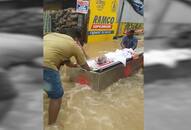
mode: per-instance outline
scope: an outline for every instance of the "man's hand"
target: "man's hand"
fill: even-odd
[[[89,60],[89,56],[87,54],[84,49],[79,42],[78,40],[77,43],[80,48],[81,48],[87,60],[88,58]]]
[[[121,44],[121,49],[124,49],[125,47],[121,41],[120,46]]]
[[[74,63],[73,64],[70,60],[69,62],[64,63],[69,67],[74,67],[74,68],[78,67],[78,64]]]
[[[88,64],[87,63],[83,65],[81,65],[82,68],[88,71],[92,71],[91,70]]]
[[[72,67],[75,68],[79,66],[75,63],[71,63],[69,64],[65,64],[69,67]]]
[[[138,59],[139,57],[139,55],[135,53],[132,55],[132,56],[134,60]]]

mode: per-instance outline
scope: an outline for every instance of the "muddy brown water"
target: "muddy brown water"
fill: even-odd
[[[17,96],[12,99],[10,99],[4,100],[0,102],[0,107],[2,111],[4,114],[0,122],[0,130],[39,130],[43,129],[42,120],[43,120],[42,115],[42,101],[42,89],[41,91],[42,85],[42,80],[41,69],[32,68],[24,66],[19,66],[21,67],[16,67],[11,69],[8,73],[8,75],[12,82],[15,90],[17,91]],[[7,86],[11,89],[13,89],[11,87]],[[13,90],[8,90],[11,91]]]
[[[17,96],[11,99],[5,99],[0,101],[0,130],[39,130],[43,129],[42,126],[42,88],[42,80],[41,69],[37,69],[24,66],[18,66],[16,67],[10,69],[12,70],[6,70],[2,73],[0,71],[0,84],[1,90],[0,94],[5,93],[8,95],[8,93],[15,93],[15,89],[17,92]],[[35,53],[42,49],[42,47],[37,47],[36,49],[32,48],[26,53],[23,53],[27,48],[29,44],[32,46],[34,43],[31,42],[30,36],[19,35],[22,34],[26,34],[38,36],[41,36],[42,32],[42,8],[36,8],[15,9],[11,8],[12,4],[10,3],[2,7],[4,5],[2,1],[0,12],[1,18],[0,17],[1,25],[1,36],[4,36],[3,38],[1,37],[1,43],[3,50],[1,47],[1,54],[0,54],[3,65],[8,65],[7,63],[16,63],[24,59],[23,54],[26,58],[26,56],[31,56]],[[20,51],[13,47],[18,43]],[[17,34],[14,37],[11,33]],[[9,85],[6,84],[12,84],[13,88]],[[26,47],[23,47],[24,43],[25,42]],[[2,55],[6,53],[8,55]],[[6,89],[1,88],[6,87]],[[7,90],[3,92],[2,90]],[[32,53],[29,52],[33,51]],[[10,81],[7,80],[10,79]]]
[[[65,90],[65,94],[63,98],[61,109],[59,114],[57,123],[59,127],[51,128],[47,127],[47,121],[48,115],[47,111],[48,107],[48,99],[45,93],[44,96],[44,123],[45,129],[54,130],[115,130],[144,130],[144,99],[143,78],[142,70],[138,72],[138,73],[128,78],[122,79],[110,86],[106,89],[100,92],[95,91],[86,86],[81,85],[70,82],[67,79],[67,75],[63,74],[62,76],[64,89]],[[97,43],[89,44],[85,46],[86,51],[90,57],[95,57],[103,54],[109,51],[112,51],[119,47],[119,42],[109,42]]]
[[[164,64],[159,64],[151,66],[146,66],[144,70],[149,69],[149,71],[145,71],[144,74],[145,81],[144,88],[144,106],[145,112],[144,114],[145,130],[186,130],[191,128],[190,119],[191,115],[190,111],[191,105],[191,77],[191,73],[189,73],[190,68],[186,66],[190,66],[190,59],[186,60],[174,60],[175,63],[177,63],[176,66],[170,68]],[[183,44],[187,39],[189,42],[189,37],[179,38],[179,34],[190,29],[190,25],[181,23],[179,24],[172,24],[174,23],[164,24],[164,23],[159,26],[159,30],[156,34],[159,36],[165,36],[167,37],[160,38],[146,39],[145,50],[145,55],[149,51],[161,51],[171,49],[175,47],[176,43]],[[189,49],[190,44],[185,45],[185,49]],[[185,33],[187,34],[183,36],[189,35],[189,33]],[[150,80],[152,82],[146,82]],[[183,48],[179,48],[180,50]]]
[[[167,130],[186,130],[190,128],[191,128],[190,119],[191,115],[190,111],[191,105],[191,86],[190,88],[191,81],[191,77],[181,77],[183,78],[179,78],[170,80],[159,80],[151,84],[146,84],[144,85],[145,91],[145,101],[144,99],[145,105],[144,104],[145,112],[145,129],[148,130],[162,130],[160,129]]]

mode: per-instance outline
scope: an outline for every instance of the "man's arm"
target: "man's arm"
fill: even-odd
[[[79,42],[78,40],[77,43],[83,52],[86,58],[88,59],[89,58],[83,47]]]
[[[138,39],[136,37],[133,42],[134,42],[133,46],[132,47],[133,50],[136,49],[138,41]]]
[[[91,70],[88,64],[86,63],[83,65],[81,65],[82,68],[88,71],[92,71]]]
[[[69,60],[65,61],[63,61],[60,65],[60,67],[64,65],[68,66],[69,67],[75,67],[73,68],[78,67],[78,65],[74,63]]]
[[[83,48],[84,47],[80,46],[84,54],[87,59],[89,58],[87,54]]]
[[[84,69],[88,71],[90,71],[91,70],[88,64],[87,64],[85,56],[82,49],[80,47],[76,47],[75,49],[74,47],[75,54],[76,55],[74,55],[76,59],[78,64]]]
[[[125,47],[123,43],[124,43],[125,39],[125,37],[123,37],[122,41],[120,43],[122,49],[126,48]]]
[[[125,47],[123,43],[121,42],[120,44],[122,49],[126,48]]]
[[[86,58],[89,59],[89,57],[83,48],[82,49],[82,50]]]
[[[75,67],[73,68],[78,67],[78,65],[70,61],[65,63],[68,67]]]

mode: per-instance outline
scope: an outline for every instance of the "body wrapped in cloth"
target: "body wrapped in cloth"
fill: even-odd
[[[116,50],[117,51],[107,53],[102,56],[87,61],[88,65],[92,68],[92,71],[86,71],[79,67],[77,68],[69,68],[68,66],[67,73],[68,75],[73,82],[78,83],[83,85],[87,85],[93,89],[99,91],[107,87],[122,78],[128,77],[129,76],[138,71],[138,69],[142,67],[143,63],[143,48],[138,49],[138,48],[134,50],[130,49]]]
[[[87,61],[88,65],[92,68],[93,71],[97,71],[102,70],[117,64],[120,63],[122,63],[125,67],[127,63],[127,60],[131,59],[136,56],[136,54],[134,50],[125,48],[125,49],[120,50],[118,49],[114,52],[110,52],[105,54],[102,56],[98,57],[95,59],[89,60]]]

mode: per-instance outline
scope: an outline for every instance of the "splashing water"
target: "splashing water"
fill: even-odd
[[[60,113],[58,119],[58,124],[62,124],[59,129],[70,130],[125,130],[129,129],[134,130],[143,130],[144,126],[143,122],[144,104],[143,76],[141,72],[131,77],[124,79],[122,79],[110,86],[106,89],[100,92],[95,91],[91,89],[87,86],[83,86],[78,84],[68,83],[64,82],[65,93]],[[45,121],[44,122],[46,127],[48,114],[47,115],[48,104],[48,100],[46,96],[44,96],[44,117]],[[51,129],[54,130],[56,129]]]

